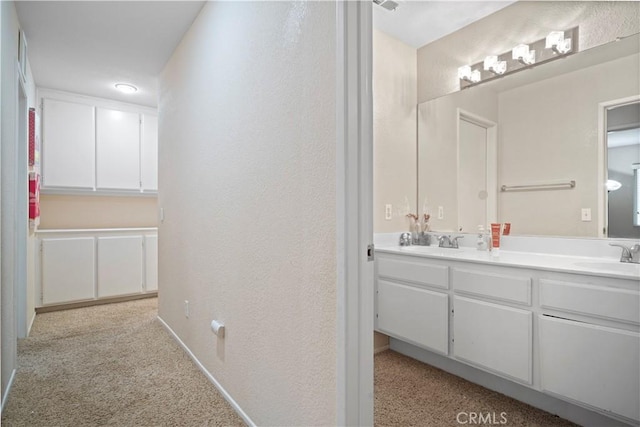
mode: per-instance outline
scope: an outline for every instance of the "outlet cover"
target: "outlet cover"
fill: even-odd
[[[444,219],[444,210],[443,206],[438,206],[438,219]]]
[[[589,222],[592,220],[591,215],[591,209],[589,208],[582,208],[581,211],[581,218],[583,222]]]
[[[184,314],[186,318],[189,318],[190,313],[189,308],[189,302],[190,301],[186,300],[184,302]]]

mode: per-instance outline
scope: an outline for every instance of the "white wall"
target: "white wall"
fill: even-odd
[[[160,147],[159,206],[165,210],[165,220],[159,225],[159,314],[257,425],[336,425],[336,188],[335,5],[325,2],[211,2],[206,4],[168,63],[160,78],[159,129]],[[216,340],[209,325],[212,319],[222,320],[226,326],[225,340]],[[190,317],[184,317],[184,300],[190,301]]]
[[[499,184],[513,185],[576,180],[576,188],[568,190],[499,193],[499,221],[512,222],[512,234],[556,235],[598,237],[598,211],[597,198],[601,187],[597,184],[598,154],[598,103],[624,98],[640,93],[640,56],[636,54],[627,57],[586,68],[501,93],[499,97],[500,116],[499,161]],[[581,216],[581,208],[591,208],[592,222],[582,222]]]
[[[374,174],[374,232],[408,231],[408,223],[406,216],[405,207],[408,203],[411,212],[416,213],[416,184],[417,180],[415,164],[416,148],[417,61],[417,50],[382,32],[373,30],[373,76],[372,80],[373,98]],[[392,204],[392,220],[385,220],[385,204]]]
[[[15,199],[18,189],[26,191],[27,177],[26,173],[17,180],[15,175],[18,168],[15,161],[17,153],[18,86],[17,79],[17,46],[19,24],[14,4],[14,2],[1,2],[2,13],[1,18],[1,79],[2,83],[1,136],[1,220],[2,239],[1,252],[1,315],[2,319],[1,352],[1,373],[2,397],[4,398],[13,372],[17,363],[17,314],[16,303],[18,302],[17,293],[14,283],[16,279],[14,266],[16,262],[15,245],[18,234],[15,225],[16,215],[27,207],[16,207]],[[28,72],[26,88],[28,106],[34,104],[34,98],[28,98],[32,94],[33,78]],[[27,297],[33,294],[33,288],[23,290]],[[27,302],[24,310],[33,310],[33,305]],[[20,285],[25,287],[30,277],[22,277],[26,281]],[[29,321],[33,316],[33,311],[26,314]],[[26,158],[23,167],[26,172]],[[25,147],[21,148],[26,152]],[[26,229],[22,232],[27,233]]]
[[[459,90],[459,81],[456,74],[459,66],[480,62],[489,53],[499,54],[508,51],[518,44],[535,41],[545,37],[550,31],[568,29],[579,25],[579,50],[583,50],[615,40],[616,37],[634,34],[640,31],[640,8],[637,1],[518,1],[491,15],[418,49],[418,103]]]

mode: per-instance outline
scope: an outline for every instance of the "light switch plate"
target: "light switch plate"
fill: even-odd
[[[581,218],[583,222],[589,222],[592,220],[591,215],[591,209],[589,208],[582,208],[581,211]]]
[[[385,220],[391,220],[392,218],[392,205],[390,204],[386,204],[385,207]]]
[[[443,206],[439,206],[438,209],[438,219],[444,219],[444,210]]]

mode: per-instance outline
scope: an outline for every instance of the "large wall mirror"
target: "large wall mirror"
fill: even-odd
[[[418,211],[426,210],[431,213],[433,229],[437,231],[473,232],[491,222],[511,222],[512,234],[558,236],[640,238],[640,181],[638,167],[640,163],[640,35],[634,35],[422,103],[418,107]],[[621,186],[612,191],[612,180]]]

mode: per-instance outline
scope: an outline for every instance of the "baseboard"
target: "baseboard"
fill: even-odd
[[[158,296],[158,291],[153,291],[142,294],[138,294],[116,297],[110,297],[92,300],[82,301],[71,303],[66,303],[37,307],[35,309],[36,314],[72,309],[81,308],[99,305],[124,302],[148,298],[154,298]]]
[[[15,377],[16,373],[16,369],[13,369],[12,373],[6,388],[3,395],[1,404],[0,409],[0,414],[4,411],[5,405],[8,399]]]
[[[390,345],[384,345],[386,346],[379,347],[374,349],[374,354],[377,354],[387,350],[390,349]]]
[[[173,338],[183,349],[221,394],[244,421],[251,427],[256,427],[256,425],[246,413],[242,409],[239,405],[213,376],[202,364],[186,345],[171,328],[159,315],[157,318]]]
[[[36,313],[35,308],[33,312],[32,311],[32,316],[29,322],[26,333],[26,337],[29,337],[30,333],[36,317]]]

